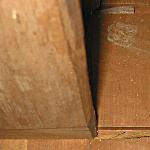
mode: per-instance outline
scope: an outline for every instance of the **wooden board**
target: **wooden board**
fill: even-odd
[[[1,150],[42,150],[78,150],[76,149],[83,150],[120,150],[120,149],[124,150],[128,149],[129,150],[149,150],[150,144],[149,138],[142,138],[144,139],[139,139],[121,140],[100,140],[96,139],[91,141],[87,140],[46,140],[27,140],[29,141],[21,140],[13,140],[11,141],[7,140],[3,141],[5,140],[0,141]]]
[[[150,23],[150,10],[148,6],[135,6],[135,14],[131,15],[104,15],[99,17],[99,23],[94,27],[98,29],[93,34],[93,45],[100,44],[95,51],[92,51],[93,55],[93,70],[98,66],[99,71],[98,72],[97,104],[99,121],[98,125],[100,128],[115,127],[150,127],[150,116],[149,112],[150,104],[150,75],[150,29],[149,31]],[[99,41],[96,43],[98,37]],[[147,12],[144,11],[147,10]],[[99,58],[96,57],[99,56]]]
[[[27,150],[27,140],[0,140],[0,150]]]
[[[96,131],[90,131],[88,127],[79,128],[81,127],[78,127],[74,128],[65,128],[47,129],[20,129],[16,130],[14,129],[0,130],[0,139],[26,139],[24,138],[31,139],[55,139],[68,139],[72,138],[77,139],[85,139],[85,138],[89,139],[93,138],[94,135]]]
[[[90,134],[91,130],[95,133],[95,120],[87,74],[86,56],[85,51],[80,5],[79,1],[53,0],[48,1],[44,0],[39,1],[33,0],[18,0],[14,1],[8,0],[0,1],[0,80],[0,129],[4,131],[0,133],[0,136],[2,136],[10,131],[16,136],[20,128],[22,133],[27,130],[32,130],[37,131],[41,129],[61,129],[76,130],[81,128]]]
[[[150,1],[148,0],[103,0],[103,3],[108,4],[132,4],[145,5],[149,5],[150,3]]]
[[[98,137],[95,139],[106,140],[123,139],[121,140],[130,139],[128,140],[132,139],[136,139],[150,137],[150,128],[132,128],[134,127],[130,128],[132,127],[126,128],[127,127],[117,128],[109,128],[105,127],[107,128],[101,128],[98,132]]]
[[[28,149],[26,150],[88,150],[89,146],[89,141],[87,140],[29,140],[28,143]]]

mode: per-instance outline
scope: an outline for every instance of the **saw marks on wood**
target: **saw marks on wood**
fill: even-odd
[[[89,150],[89,142],[90,144],[89,140],[75,140],[71,139],[73,140],[29,140],[28,143],[28,149],[26,150]]]

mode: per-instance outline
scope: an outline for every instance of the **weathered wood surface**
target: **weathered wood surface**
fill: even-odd
[[[91,150],[149,150],[150,144],[149,138],[146,138],[142,139],[138,139],[122,140],[101,140],[103,141],[98,140],[94,140],[91,145]]]
[[[27,140],[0,140],[0,150],[27,150]]]
[[[10,140],[12,141],[4,140],[0,141],[0,145],[2,150],[43,150],[78,150],[120,150],[149,150],[150,144],[149,138],[145,138],[143,139],[139,139],[121,140],[99,140],[97,139],[89,141],[90,140],[72,140],[74,139],[68,140],[27,140]]]
[[[99,61],[98,94],[98,99],[97,103],[99,118],[99,122],[98,126],[101,127],[150,127],[150,115],[149,111],[150,105],[150,69],[150,29],[149,31],[150,23],[150,9],[145,13],[145,6],[135,6],[135,14],[131,15],[105,15],[101,16],[100,41],[101,44],[99,50]]]
[[[16,1],[8,0],[2,0],[0,3],[0,130],[6,131],[8,134],[9,129],[14,130],[22,129],[26,130],[31,129],[35,130],[42,129],[55,129],[59,128],[63,130],[64,128],[73,129],[84,128],[89,134],[88,128],[93,129],[95,125],[94,122],[95,121],[88,81],[85,50],[84,45],[82,21],[79,1],[73,0],[74,1],[60,0],[49,0],[51,1],[43,0],[39,1],[33,0],[14,0]],[[1,132],[0,135],[5,134]]]
[[[33,139],[71,139],[69,138],[78,139],[86,139],[84,138],[90,139],[94,137],[96,133],[95,132],[97,131],[93,130],[89,130],[91,129],[88,127],[79,128],[81,127],[72,128],[69,128],[69,127],[67,128],[60,128],[52,129],[54,128],[44,129],[17,129],[19,130],[13,129],[1,129],[0,132],[0,139]]]

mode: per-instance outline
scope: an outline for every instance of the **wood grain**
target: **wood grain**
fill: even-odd
[[[104,0],[103,3],[108,4],[130,4],[143,5],[149,5],[150,3],[150,1],[148,0]]]
[[[0,150],[27,150],[27,140],[0,140]]]
[[[99,72],[98,95],[98,100],[97,104],[99,117],[99,122],[98,126],[101,127],[149,127],[150,123],[149,110],[150,104],[149,100],[150,100],[150,62],[150,35],[149,28],[150,24],[149,20],[150,16],[150,11],[142,13],[137,13],[140,6],[135,7],[136,11],[134,15],[105,15],[101,16],[100,42],[101,44],[99,50],[100,51],[99,58]],[[142,8],[144,11],[144,7],[142,7]]]
[[[44,150],[42,149],[47,150],[88,150],[89,146],[89,141],[87,140],[29,140],[28,143],[28,150]]]
[[[76,140],[72,139],[68,140],[41,140],[43,139],[35,140],[28,140],[26,145],[26,143],[25,140],[1,140],[0,142],[0,146],[2,147],[0,150],[41,150],[78,150],[76,149],[83,150],[120,150],[120,149],[124,150],[128,149],[129,150],[149,150],[150,145],[149,138],[145,138],[143,139],[139,139],[121,140],[100,140],[96,139],[91,141],[87,140],[79,140],[81,139]]]
[[[84,44],[84,34],[83,30],[84,30],[82,25],[83,23],[81,15],[81,7],[79,1],[77,1],[59,0],[59,5],[63,20],[64,29],[65,31],[65,35],[67,42],[69,50],[70,58],[72,61],[77,78],[78,86],[79,86],[79,90],[81,97],[81,102],[82,108],[84,112],[84,116],[86,120],[87,124],[91,130],[95,130],[95,125],[96,127],[95,120],[95,116],[93,108],[93,104],[91,99],[91,95],[89,83],[89,78],[87,73],[88,69],[87,67],[86,52]],[[83,70],[84,67],[84,72]]]
[[[150,143],[148,138],[144,138],[146,139],[138,139],[134,140],[136,139],[132,140],[133,139],[129,140],[103,140],[105,141],[101,140],[103,141],[98,140],[94,140],[91,145],[92,145],[91,148],[91,150],[121,150],[119,149],[124,150],[149,150],[150,144]]]
[[[0,129],[5,131],[22,129],[23,130],[29,130],[67,128],[91,128],[88,130],[95,130],[95,120],[88,80],[87,72],[86,57],[84,45],[82,22],[79,1],[74,0],[70,2],[66,1],[53,0],[49,1],[45,0],[40,1],[32,0],[18,0],[14,1],[8,0],[0,1],[0,80]]]

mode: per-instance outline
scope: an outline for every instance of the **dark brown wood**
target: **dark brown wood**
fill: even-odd
[[[150,16],[150,12],[147,8],[147,13],[144,12],[144,6],[135,6],[135,14],[131,15],[105,15],[101,16],[101,20],[100,41],[101,44],[99,50],[100,50],[99,61],[99,73],[98,96],[98,102],[97,102],[99,118],[99,122],[98,126],[101,127],[150,127],[150,116],[149,112],[150,104],[149,99],[150,101],[150,75],[150,32],[149,28],[150,24],[149,20]]]
[[[24,130],[18,129],[19,130],[14,129],[4,130],[0,130],[0,139],[19,139],[17,138],[24,139],[42,139],[50,139],[48,138],[55,139],[71,139],[69,138],[78,139],[91,139],[93,137],[93,133],[92,135],[91,132],[87,126],[87,128],[83,127],[84,128],[77,127],[75,128],[62,128],[50,129],[22,129]]]
[[[74,130],[82,129],[80,133],[84,136],[89,134],[91,138],[95,133],[95,116],[91,98],[87,70],[86,57],[84,45],[84,38],[81,15],[80,4],[79,0],[74,0],[70,1],[64,0],[43,0],[39,1],[31,0],[18,0],[14,1],[8,0],[0,1],[0,81],[0,131],[1,129],[0,135],[1,139],[4,135],[8,135],[10,130],[10,137],[14,132],[14,136],[22,136],[24,131],[28,132],[34,130],[33,135],[37,131],[42,129],[48,131],[52,131],[52,136],[55,130],[59,128],[62,134],[62,129],[69,129],[72,137],[73,137]]]
[[[131,127],[127,128],[123,128],[124,127],[120,128],[100,128],[98,132],[98,136],[97,139],[103,140],[107,140],[122,139],[122,140],[129,139],[136,139],[141,138],[150,137],[150,128],[129,128]]]

